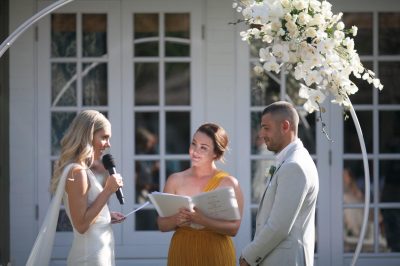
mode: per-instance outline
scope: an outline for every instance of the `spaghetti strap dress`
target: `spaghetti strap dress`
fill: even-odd
[[[228,266],[232,266],[236,265],[235,248],[231,237],[226,235],[220,234],[212,231],[206,228],[201,229],[197,229],[190,227],[179,227],[175,232],[171,240],[168,256],[168,266],[180,266],[184,265],[199,266],[215,266],[219,265]],[[213,190],[217,188],[223,178],[229,175],[225,172],[219,171],[212,177],[205,187],[204,192]]]
[[[99,266],[111,266],[115,265],[114,252],[114,240],[113,231],[111,225],[111,215],[107,203],[100,212],[94,223],[90,225],[89,229],[84,234],[80,234],[74,227],[73,230],[74,237],[72,246],[67,261],[67,265],[70,266],[84,265]],[[89,205],[96,199],[98,195],[103,189],[103,188],[90,169],[86,169],[89,183],[88,200]],[[68,202],[68,195],[65,191],[63,200],[67,214],[70,219],[70,210]]]

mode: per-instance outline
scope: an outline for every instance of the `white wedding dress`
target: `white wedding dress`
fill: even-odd
[[[68,257],[67,264],[73,266],[81,265],[106,266],[115,265],[114,254],[114,242],[113,231],[111,225],[111,218],[108,206],[105,205],[94,222],[84,234],[80,234],[77,230],[73,229],[74,236],[72,246]],[[89,182],[88,201],[89,206],[103,189],[101,185],[96,178],[90,169],[86,170]],[[64,192],[63,200],[66,212],[71,221],[68,200],[68,196],[66,192]]]
[[[96,220],[84,234],[79,234],[74,228],[74,238],[68,259],[68,265],[81,265],[106,266],[115,265],[114,256],[114,241],[113,232],[111,226],[111,216],[107,205],[105,205]],[[75,164],[69,164],[64,169],[55,193],[53,196],[38,234],[26,264],[26,266],[42,266],[49,265],[51,257],[61,203],[63,198],[66,210],[70,218],[70,212],[68,204],[68,196],[65,192],[65,185],[68,174],[71,169]],[[88,203],[91,204],[103,188],[92,173],[88,168],[87,173],[89,180],[89,188]]]

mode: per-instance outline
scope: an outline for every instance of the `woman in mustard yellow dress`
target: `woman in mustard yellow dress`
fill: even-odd
[[[187,209],[181,209],[179,213],[169,217],[158,217],[158,224],[160,231],[164,232],[176,230],[171,240],[168,256],[168,266],[181,266],[185,265],[198,266],[211,266],[215,265],[232,266],[236,265],[236,258],[234,245],[231,237],[236,235],[240,226],[241,220],[219,220],[210,218],[202,214],[198,209],[194,208],[193,212]],[[191,167],[181,172],[173,174],[168,178],[163,192],[172,194],[193,196],[206,191],[210,191],[222,187],[233,187],[237,199],[240,215],[242,217],[243,203],[243,196],[237,179],[225,172],[218,169],[214,163],[218,160],[223,160],[224,153],[227,149],[228,143],[228,138],[224,129],[216,124],[210,123],[201,125],[194,135],[189,150],[191,162]],[[190,226],[195,224],[201,226]]]

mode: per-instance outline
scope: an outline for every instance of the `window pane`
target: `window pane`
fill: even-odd
[[[343,165],[343,202],[346,206],[346,204],[363,204],[365,195],[365,175],[363,161],[361,160],[344,160]],[[370,159],[368,162],[370,177],[370,188],[373,188],[373,163]],[[370,198],[370,202],[373,202],[373,193],[371,189]]]
[[[379,174],[380,184],[380,198],[381,202],[396,203],[400,203],[400,160],[382,160],[379,162],[380,168]]]
[[[104,106],[108,105],[108,86],[107,63],[100,63],[94,62],[92,63],[84,63],[82,67],[83,68],[82,93],[83,93],[82,97],[84,106]]]
[[[77,48],[76,47],[76,16],[73,14],[51,14],[51,57],[75,57]]]
[[[63,209],[62,208],[59,212],[59,213],[56,230],[58,232],[72,232],[73,230],[71,223],[69,219],[65,210]]]
[[[51,115],[51,155],[59,155],[60,151],[60,141],[61,139],[64,135],[69,126],[76,114],[75,112],[52,112]]]
[[[386,161],[380,161],[380,183],[382,184],[380,194],[380,198],[381,202],[390,203],[400,203],[400,178],[399,180],[400,173],[399,160],[388,160]],[[400,252],[400,209],[388,208],[381,208],[382,234],[384,239],[386,240],[387,246],[380,246],[380,252]]]
[[[135,154],[159,154],[159,114],[156,112],[137,112],[135,115]]]
[[[255,40],[252,40],[250,44],[249,42],[249,47],[250,57],[257,60],[258,61],[259,56],[259,52],[260,48],[262,48],[266,46],[264,42],[263,42],[259,39]]]
[[[379,55],[389,55],[400,54],[400,13],[391,13],[379,13]]]
[[[299,81],[295,79],[293,71],[290,71],[287,76],[286,79],[286,93],[289,98],[289,102],[290,100],[294,105],[298,106],[302,106],[306,101],[307,100],[300,97],[299,96],[300,83]]]
[[[82,49],[84,57],[97,57],[102,56],[107,54],[107,14],[84,14],[82,17]]]
[[[251,106],[265,106],[279,100],[280,94],[279,76],[269,72],[265,72],[261,74],[257,74],[254,70],[254,66],[259,65],[259,63],[251,64],[250,71],[250,75],[251,81],[250,79]]]
[[[379,76],[383,85],[384,85],[384,89],[378,93],[380,104],[400,104],[400,91],[397,84],[400,84],[400,62],[379,62]]]
[[[166,112],[166,154],[187,154],[189,149],[190,139],[191,138],[190,133],[190,112]]]
[[[183,14],[165,14],[165,35],[166,39],[165,56],[190,56],[190,16],[187,12]]]
[[[154,191],[160,191],[160,179],[159,174],[160,162],[157,160],[137,160],[135,163],[135,185],[136,199],[136,203],[140,204],[145,203],[148,199],[148,194]]]
[[[166,177],[169,177],[171,174],[182,171],[189,168],[190,166],[190,161],[188,160],[166,160]]]
[[[355,252],[361,229],[363,220],[364,210],[363,208],[344,208],[343,213],[343,223],[344,237],[343,242],[344,252],[351,253]],[[365,253],[369,253],[374,252],[374,228],[373,219],[369,219],[367,227],[363,241],[361,252]],[[369,214],[373,214],[373,209],[369,209]]]
[[[260,131],[261,116],[261,112],[251,112],[251,119],[250,117],[251,123],[251,137],[250,141],[251,149],[251,154],[258,154],[263,145],[265,146],[264,140],[258,137],[259,129]]]
[[[308,151],[311,155],[316,153],[316,124],[315,113],[309,114],[309,113],[302,110],[298,110],[300,122],[299,120],[298,135],[298,136],[302,141],[304,145],[304,146]]]
[[[350,115],[349,118],[345,120],[343,125],[344,147],[344,153],[361,153],[361,148],[356,129],[353,120]],[[371,111],[357,111],[357,117],[359,121],[362,130],[367,152],[370,153],[372,152],[373,144],[373,119]]]
[[[357,35],[353,37],[355,44],[355,48],[360,55],[373,55],[373,14],[371,13],[352,12],[350,13],[345,13],[342,19],[345,24],[347,29],[349,29],[353,26],[357,26],[358,30]]]
[[[275,160],[271,159],[272,160],[251,160],[251,175],[252,180],[251,189],[251,203],[258,204],[261,200],[264,193],[266,187],[267,179],[270,178],[269,172],[270,166],[274,165]],[[260,150],[260,155],[268,155],[273,156],[273,153],[267,150],[266,145],[263,145]]]
[[[381,209],[382,219],[383,229],[382,227],[383,234],[382,234],[385,241],[381,241],[387,243],[387,245],[380,245],[380,252],[400,252],[400,209]]]
[[[190,105],[190,63],[166,63],[165,66],[166,70],[165,76],[166,80],[165,97],[166,97],[165,101],[166,105]]]
[[[380,111],[379,114],[379,148],[380,153],[400,153],[400,111]]]
[[[52,102],[52,106],[77,106],[77,92],[76,85],[77,87],[76,76],[76,63],[51,63],[51,84]]]
[[[153,210],[145,209],[135,213],[135,220],[136,228],[134,228],[138,231],[158,231],[157,219],[158,215],[156,211],[157,210]]]
[[[134,78],[135,86],[134,99],[135,105],[159,105],[159,78],[158,63],[135,63],[134,71],[134,75],[135,79]]]
[[[134,14],[134,24],[133,28],[134,30],[133,36],[134,40],[134,54],[136,57],[143,56],[158,56],[159,52],[159,18],[158,14]]]

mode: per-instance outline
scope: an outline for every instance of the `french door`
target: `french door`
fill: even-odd
[[[128,1],[77,1],[64,7],[41,21],[38,33],[38,74],[40,98],[39,103],[39,142],[40,150],[38,183],[48,184],[52,171],[52,165],[57,158],[60,150],[59,142],[69,124],[77,112],[86,109],[95,109],[105,114],[112,124],[111,152],[115,158],[117,169],[124,178],[125,204],[121,206],[115,198],[111,198],[109,203],[110,209],[127,213],[142,205],[146,200],[146,193],[162,189],[169,174],[189,167],[188,147],[192,133],[202,120],[202,92],[201,1]],[[119,264],[145,261],[149,263],[164,265],[171,233],[159,233],[156,224],[156,210],[150,205],[143,210],[128,217],[123,224],[113,226],[116,243],[116,254]],[[72,241],[71,224],[62,208],[60,213],[53,255],[54,265],[65,260]],[[46,212],[51,197],[46,186],[38,186],[38,208],[40,225]]]

